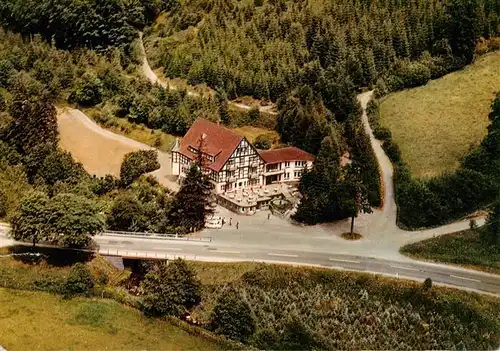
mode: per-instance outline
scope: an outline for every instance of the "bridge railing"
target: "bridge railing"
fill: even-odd
[[[170,240],[188,241],[211,242],[213,237],[196,237],[189,235],[183,235],[167,233],[138,232],[118,231],[108,230],[99,234],[102,236],[103,235],[111,236],[128,237],[150,238]]]

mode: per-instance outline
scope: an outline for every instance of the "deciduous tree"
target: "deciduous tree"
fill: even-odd
[[[161,316],[170,315],[178,317],[182,316],[186,311],[198,304],[201,300],[201,284],[192,268],[183,260],[179,259],[166,263],[160,263],[153,266],[151,270],[147,273],[144,279],[141,283],[141,286],[144,291],[144,297],[141,302],[141,308],[148,314],[156,316]]]

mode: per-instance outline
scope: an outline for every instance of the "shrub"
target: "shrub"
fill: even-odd
[[[98,104],[102,101],[103,95],[103,85],[100,79],[94,74],[85,74],[82,81],[80,81],[75,90],[71,93],[69,97],[69,101],[79,104],[83,106],[94,106]]]
[[[240,295],[236,289],[232,287],[228,287],[222,291],[212,312],[210,319],[210,323],[211,327],[216,333],[224,335],[232,339],[240,341],[244,341],[254,333],[256,327],[255,322],[249,303]]]
[[[171,262],[157,264],[147,273],[141,285],[145,295],[141,302],[141,308],[146,314],[156,316],[164,316],[169,315],[179,317],[183,315],[187,309],[191,308],[198,304],[201,300],[201,284],[194,271],[181,258]]]
[[[274,136],[270,133],[269,133],[258,135],[254,142],[254,146],[258,149],[262,149],[266,150],[271,148],[274,140]]]
[[[388,141],[392,139],[392,134],[388,127],[379,127],[374,130],[374,135],[376,139],[383,141]]]
[[[89,295],[92,293],[94,286],[94,279],[89,268],[85,264],[81,263],[77,263],[72,266],[70,271],[66,282],[64,288],[64,294],[68,296],[81,295]]]
[[[7,204],[8,200],[6,195],[1,189],[0,191],[0,218],[5,217],[7,214]]]
[[[432,279],[428,277],[428,278],[425,279],[423,283],[423,289],[426,290],[426,291],[431,289],[432,287],[432,283],[433,285]]]
[[[122,163],[120,171],[120,177],[122,182],[124,186],[128,186],[142,175],[146,173],[151,172],[160,168],[160,165],[158,161],[158,155],[157,151],[153,150],[142,150],[134,152],[126,154]]]

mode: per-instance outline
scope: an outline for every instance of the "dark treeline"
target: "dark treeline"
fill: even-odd
[[[258,98],[275,100],[299,84],[305,83],[316,84],[323,79],[336,80],[346,77],[356,87],[370,86],[376,83],[382,88],[393,90],[421,84],[430,78],[438,76],[471,62],[474,52],[474,40],[481,36],[487,38],[500,34],[500,0],[432,0],[402,1],[388,0],[373,2],[346,0],[337,1],[313,0],[304,1],[264,0],[245,2],[230,0],[191,0],[170,13],[166,22],[158,26],[160,38],[155,44],[157,48],[152,51],[156,64],[163,67],[166,74],[173,77],[186,77],[191,84],[206,82],[210,87],[223,87],[231,98],[247,94]]]
[[[133,39],[138,35],[137,30],[152,22],[160,12],[172,9],[178,3],[174,0],[159,0],[155,1],[143,0],[132,0],[128,1],[120,0],[51,0],[47,1],[27,0],[5,0],[0,3],[0,22],[4,28],[12,30],[25,36],[39,34],[47,41],[54,42],[57,47],[65,49],[84,47],[100,50],[113,46],[128,46]]]

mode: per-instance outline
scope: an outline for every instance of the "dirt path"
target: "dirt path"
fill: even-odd
[[[120,168],[124,155],[133,151],[155,149],[147,145],[118,134],[113,133],[99,126],[80,110],[71,108],[58,109],[58,126],[60,133],[60,146],[65,150],[69,151],[77,161],[81,162],[86,170],[91,174],[98,176],[103,176],[107,174],[111,174],[118,177],[120,173]],[[156,150],[158,151],[158,159],[161,165],[160,169],[150,173],[155,176],[161,184],[172,190],[178,190],[178,186],[171,174],[171,163],[170,154]]]
[[[395,201],[395,197],[393,177],[393,166],[390,160],[382,148],[381,142],[374,137],[373,132],[369,123],[366,111],[367,104],[373,97],[373,91],[368,91],[357,96],[363,110],[362,120],[365,130],[369,137],[378,162],[383,184],[384,196],[383,201],[384,205],[382,210],[378,210],[371,214],[369,230],[378,234],[374,236],[384,241],[386,240],[390,243],[394,243],[396,249],[406,244],[430,238],[441,235],[463,230],[469,228],[469,220],[462,220],[454,222],[450,224],[430,229],[414,231],[404,231],[397,226],[397,206]],[[477,218],[478,225],[484,225],[484,218]]]
[[[139,46],[143,57],[142,70],[143,73],[152,84],[156,83],[163,87],[167,89],[174,90],[178,89],[175,85],[167,83],[161,80],[151,68],[148,61],[144,45],[143,38],[143,34],[141,31],[139,34]],[[257,106],[261,112],[265,112],[276,116],[275,105],[270,103],[266,106],[261,106],[260,102],[254,105],[250,106],[242,103],[238,103],[234,101],[229,101],[228,104],[236,108],[246,110],[250,110],[252,107]],[[187,92],[187,96],[200,97],[199,93],[189,90]]]

